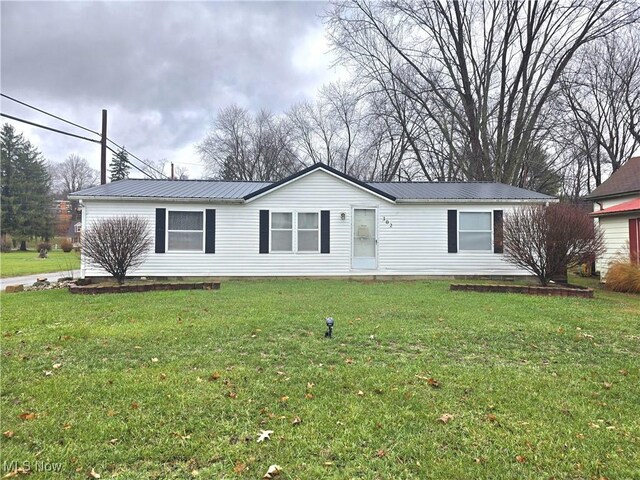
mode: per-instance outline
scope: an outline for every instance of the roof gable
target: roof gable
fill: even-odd
[[[247,194],[244,198],[245,201],[250,201],[260,197],[285,186],[317,171],[323,171],[362,190],[382,198],[390,202],[395,202],[396,197],[390,193],[384,191],[341,172],[323,163],[317,163],[279,181]]]
[[[619,196],[632,193],[640,192],[640,156],[631,158],[617,170],[606,180],[585,198],[590,199],[594,199]]]

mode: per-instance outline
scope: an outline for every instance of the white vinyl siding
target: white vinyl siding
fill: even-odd
[[[600,280],[605,282],[608,269],[610,263],[620,258],[628,260],[630,255],[629,234],[629,218],[637,218],[637,214],[633,215],[619,215],[604,217],[600,217],[598,220],[600,227],[603,231],[604,235],[606,252],[596,259],[596,269],[601,275]]]
[[[503,255],[488,255],[484,252],[462,251],[454,255],[447,252],[447,209],[455,209],[461,212],[479,211],[479,206],[472,203],[412,204],[393,204],[320,170],[246,204],[210,203],[179,204],[174,201],[107,201],[85,200],[84,223],[115,215],[138,215],[148,220],[152,237],[155,227],[155,209],[192,210],[216,209],[216,256],[208,256],[195,252],[170,252],[157,254],[151,249],[145,262],[131,275],[158,276],[205,276],[222,277],[267,276],[448,275],[529,275],[528,273],[506,262]],[[275,212],[311,212],[330,211],[330,254],[259,254],[259,213],[260,209]],[[378,241],[377,250],[377,268],[373,270],[356,270],[351,268],[353,231],[352,214],[354,208],[377,208]],[[506,213],[516,205],[506,202],[481,205],[485,210],[502,209]],[[104,276],[104,272],[92,266],[86,266],[86,276]],[[297,235],[294,216],[294,249]]]

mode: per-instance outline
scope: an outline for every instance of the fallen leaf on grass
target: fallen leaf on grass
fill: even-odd
[[[360,389],[357,393],[358,396],[363,396],[366,394],[361,390]]]
[[[72,425],[67,423],[65,423],[62,428],[65,430],[71,429],[72,427]]]
[[[280,397],[280,401],[284,403],[288,401],[289,400],[289,396],[285,396],[287,395]]]
[[[160,360],[156,357],[154,357],[150,360],[154,363],[156,363]]]
[[[604,382],[603,385],[604,388],[608,390],[609,389],[611,389],[612,385],[612,383],[606,382]]]
[[[418,378],[425,381],[430,386],[435,388],[439,388],[441,383],[437,380],[431,377],[427,377],[419,375],[414,375]]]
[[[267,480],[272,479],[278,476],[282,473],[282,470],[280,466],[276,465],[271,465],[263,477],[262,476],[263,480]]]
[[[243,463],[239,461],[237,461],[233,469],[233,470],[236,474],[240,474],[244,471],[245,471],[247,467],[246,464]]]
[[[270,435],[275,432],[271,431],[273,430],[261,430],[257,440],[258,443],[270,439]]]
[[[112,445],[114,445],[118,443],[118,439],[117,438],[113,438],[109,440],[109,443]]]
[[[497,418],[495,414],[488,414],[486,417],[487,420],[491,422],[496,422],[497,420]]]
[[[526,457],[525,457],[521,455],[517,455],[515,458],[518,463],[525,463],[527,461]]]
[[[19,475],[28,475],[31,473],[29,469],[28,468],[18,467],[4,475],[2,478],[3,479],[11,478],[15,477]]]
[[[58,363],[54,364],[52,366],[53,369],[58,369],[62,367],[62,364]]]
[[[212,373],[209,378],[209,381],[217,381],[221,376],[221,374],[217,371],[216,371]]]
[[[118,414],[116,413],[118,412],[116,412],[112,410],[108,410],[107,415],[107,416],[112,417]]]
[[[310,400],[314,398],[314,395],[310,393],[306,393],[305,395],[305,399]]]
[[[44,376],[49,376],[53,375],[53,372],[51,371],[43,371]]]
[[[627,376],[628,375],[628,371],[624,369],[622,369],[618,371],[618,373],[624,376]]]
[[[386,451],[382,449],[381,449],[376,452],[376,457],[381,458],[385,457],[386,455]]]
[[[353,364],[354,360],[353,362],[353,358],[347,358],[345,361],[346,364]]]
[[[165,373],[161,373],[159,376],[160,380],[165,380],[167,379],[167,375]]]
[[[8,431],[3,432],[3,436],[6,438],[12,438],[14,436],[14,432],[10,430],[6,430]]]
[[[236,392],[228,392],[228,397],[232,399],[237,399],[238,395]]]
[[[19,415],[19,417],[20,419],[25,420],[34,420],[37,416],[37,414],[33,412],[25,412]]]
[[[102,476],[98,473],[92,468],[90,472],[88,473],[88,477],[91,478],[96,479],[100,479],[101,477]]]
[[[134,410],[139,408],[139,404],[136,402],[132,402],[130,406],[131,409],[135,409]]]
[[[444,424],[446,424],[454,418],[454,415],[447,413],[443,413],[438,419],[438,421]]]
[[[292,423],[294,425],[299,425],[302,421],[302,419],[298,416],[297,416],[293,418]]]

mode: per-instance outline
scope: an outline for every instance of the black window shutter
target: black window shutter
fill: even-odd
[[[206,217],[205,248],[205,253],[209,253],[211,254],[215,253],[215,245],[216,223],[216,209],[206,209]]]
[[[457,242],[457,210],[448,210],[448,253],[457,253],[458,249]]]
[[[503,210],[493,210],[494,232],[494,240],[493,238],[494,253],[502,254],[504,250],[503,241]]]
[[[321,243],[321,248],[320,252],[323,254],[327,254],[330,253],[330,211],[322,210],[321,213],[320,225]]]
[[[259,215],[259,254],[265,254],[269,253],[269,210],[260,210]]]
[[[155,231],[155,253],[165,253],[165,242],[166,220],[166,208],[156,208]]]

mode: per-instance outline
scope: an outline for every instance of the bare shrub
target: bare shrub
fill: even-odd
[[[64,251],[62,252],[68,253],[72,251],[73,247],[73,243],[68,239],[63,239],[60,244],[60,248]]]
[[[3,234],[0,238],[0,251],[3,252],[9,252],[12,250],[13,246],[13,242],[11,236],[7,234]]]
[[[554,276],[562,274],[566,269],[590,260],[596,255],[604,251],[604,238],[602,232],[584,210],[570,204],[552,204],[548,206],[528,206],[517,209],[505,215],[504,230],[505,257],[507,261],[527,270],[535,275],[544,287]]]
[[[82,237],[81,249],[83,254],[90,263],[102,268],[115,277],[119,284],[124,283],[127,271],[142,264],[152,243],[147,221],[141,217],[133,216],[119,216],[100,220],[92,223]]]

